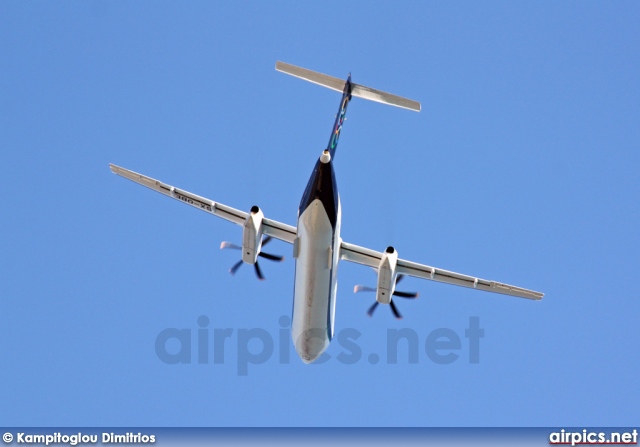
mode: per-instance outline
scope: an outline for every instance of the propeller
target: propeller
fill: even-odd
[[[258,256],[269,260],[274,261],[280,262],[284,260],[284,256],[280,256],[267,253],[261,251]],[[229,249],[242,250],[242,247],[237,245],[230,242],[225,241],[220,244],[220,249]],[[254,267],[255,273],[259,280],[263,280],[265,279],[262,273],[261,269],[257,260],[255,261]],[[242,259],[232,266],[229,271],[233,276],[243,263]],[[263,239],[262,243],[262,247],[270,242],[272,238],[271,236],[268,236]]]
[[[419,292],[408,292],[394,291],[393,296],[402,298],[413,299],[417,298],[419,296]],[[354,293],[363,292],[376,292],[378,289],[361,285],[356,285],[354,288]],[[392,299],[390,302],[390,306],[393,313],[396,319],[403,319]],[[371,318],[379,303],[378,301],[375,301],[373,305],[368,309],[367,314]],[[404,274],[399,274],[396,278],[395,285],[396,285],[404,278]]]

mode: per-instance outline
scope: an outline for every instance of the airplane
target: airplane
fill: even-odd
[[[275,65],[277,71],[341,92],[342,96],[328,144],[318,158],[299,205],[297,225],[292,226],[266,218],[259,206],[253,206],[247,213],[115,165],[110,164],[111,172],[213,215],[242,226],[242,246],[223,241],[220,247],[241,250],[241,260],[230,269],[232,275],[243,263],[252,264],[259,279],[264,279],[258,263],[258,257],[280,262],[282,257],[263,252],[262,248],[273,238],[292,244],[295,263],[293,308],[291,335],[296,350],[303,363],[312,363],[326,350],[333,338],[337,288],[337,268],[341,259],[373,268],[377,273],[377,287],[356,286],[353,292],[374,291],[376,300],[367,313],[371,316],[379,304],[389,305],[396,319],[401,316],[394,302],[394,297],[417,298],[417,293],[396,291],[396,285],[405,275],[479,290],[535,300],[543,299],[542,293],[498,282],[461,274],[399,258],[397,250],[390,246],[381,252],[348,243],[340,239],[341,207],[333,164],[348,105],[353,96],[414,111],[420,111],[421,103],[352,82],[350,73],[345,80],[279,61]]]

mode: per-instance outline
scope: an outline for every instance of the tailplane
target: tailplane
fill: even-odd
[[[350,92],[351,96],[357,97],[414,111],[421,111],[421,106],[419,102],[361,85],[307,69],[286,63],[278,61],[275,68],[279,71],[299,78],[328,88],[343,93],[345,90],[345,85],[349,82],[351,87]]]

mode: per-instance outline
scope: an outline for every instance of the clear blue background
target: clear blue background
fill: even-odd
[[[0,2],[0,130],[2,203],[0,245],[0,421],[3,425],[273,426],[426,426],[633,425],[638,423],[638,317],[640,118],[640,5],[636,2],[330,3],[108,2]],[[417,302],[398,302],[405,319],[398,323],[384,307],[371,319],[364,315],[374,296],[352,294],[354,284],[376,282],[372,270],[342,262],[335,328],[359,330],[363,359],[352,366],[334,360],[344,349],[335,341],[327,352],[333,359],[321,365],[304,365],[292,350],[289,364],[278,363],[279,318],[291,311],[293,268],[290,245],[273,241],[268,250],[288,256],[284,264],[261,263],[268,281],[258,282],[246,265],[233,278],[228,272],[238,253],[218,249],[221,240],[240,241],[241,229],[110,174],[109,161],[242,210],[258,204],[268,217],[295,225],[297,206],[312,167],[327,142],[339,100],[336,93],[275,72],[277,59],[340,77],[422,101],[420,114],[359,100],[351,104],[335,162],[343,209],[343,239],[379,250],[392,243],[403,258],[546,292],[540,303],[412,279],[405,279],[402,289],[422,292]],[[410,364],[403,350],[396,366],[385,362],[387,329],[413,328],[423,342],[435,328],[450,328],[463,338],[459,360],[449,365],[435,364],[421,348],[418,364]],[[276,351],[270,360],[238,376],[236,335],[241,328],[263,328],[275,338]],[[223,365],[196,363],[197,318],[209,316],[210,328],[234,328]],[[193,364],[168,365],[156,358],[155,341],[161,330],[172,327],[193,330]],[[464,330],[475,315],[484,329],[479,364],[470,364]],[[366,360],[371,352],[384,359],[374,366]]]

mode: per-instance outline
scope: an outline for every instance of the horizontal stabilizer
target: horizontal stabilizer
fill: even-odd
[[[345,86],[345,81],[341,79],[320,73],[307,69],[279,61],[276,62],[276,70],[293,76],[331,89],[342,93]]]
[[[419,112],[421,110],[421,106],[419,102],[371,88],[354,83],[351,94],[353,96],[381,103],[395,106]]]
[[[299,78],[331,89],[343,93],[346,82],[341,79],[290,64],[278,61],[276,64],[276,70]],[[351,83],[351,95],[357,97],[373,101],[391,105],[411,110],[418,111],[422,110],[419,102],[361,85],[353,83]]]

